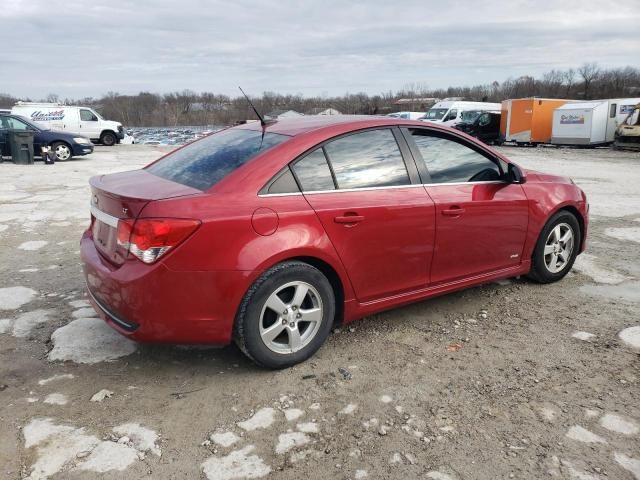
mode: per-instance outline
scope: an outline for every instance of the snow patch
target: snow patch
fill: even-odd
[[[426,474],[426,477],[431,479],[434,480],[454,480],[452,479],[454,478],[447,474],[437,471],[431,471]]]
[[[48,404],[57,405],[65,405],[69,402],[67,396],[61,393],[53,393],[51,394],[50,394],[45,398],[43,402]]]
[[[593,337],[594,339],[595,335],[587,332],[581,331],[575,331],[571,336],[579,340],[586,341],[590,341]]]
[[[311,422],[307,422],[305,423],[301,423],[297,424],[297,430],[304,433],[318,433],[319,429],[317,423]]]
[[[624,241],[631,241],[635,242],[640,243],[640,227],[632,227],[630,228],[607,228],[604,233],[608,236]]]
[[[303,415],[304,411],[300,409],[294,408],[289,408],[291,409],[284,410],[284,414],[287,421],[293,421],[297,419]]]
[[[37,292],[33,289],[21,286],[0,288],[0,310],[15,310],[32,301],[37,294]]]
[[[48,378],[39,380],[37,385],[43,386],[48,384],[54,382],[62,380],[72,379],[74,378],[74,374],[57,374]]]
[[[157,456],[161,456],[161,449],[157,446],[158,434],[154,431],[142,426],[138,423],[128,423],[113,428],[113,430],[116,434],[129,437],[136,449],[143,452],[150,452]]]
[[[622,342],[628,346],[635,349],[640,350],[640,326],[633,326],[635,327],[630,327],[623,330],[618,335]]]
[[[11,328],[13,323],[13,319],[0,319],[0,334],[4,334],[8,332]]]
[[[239,427],[247,431],[252,431],[258,429],[262,429],[269,428],[273,423],[275,419],[275,409],[268,407],[266,407],[259,410],[251,417],[248,420],[238,423]]]
[[[64,467],[75,459],[77,455],[94,449],[100,442],[96,436],[86,434],[82,428],[53,424],[52,419],[34,419],[22,429],[25,440],[25,449],[38,445],[38,458],[31,468],[29,479],[34,480],[45,479],[61,471]]]
[[[28,479],[35,480],[43,480],[64,470],[86,470],[101,473],[114,470],[122,471],[129,467],[132,463],[144,456],[142,452],[124,443],[117,443],[110,441],[101,441],[95,436],[86,433],[84,428],[78,428],[67,425],[56,425],[51,418],[34,419],[22,429],[25,442],[25,448],[37,447],[37,460],[32,466]],[[81,458],[87,458],[81,462],[77,460]]]
[[[255,448],[252,444],[240,450],[234,451],[223,457],[211,457],[201,464],[202,469],[208,480],[224,480],[247,479],[252,479],[265,477],[271,472],[271,468],[265,464],[263,460],[255,454],[251,454]]]
[[[234,433],[230,431],[227,432],[214,433],[210,437],[211,441],[212,441],[218,445],[226,448],[229,447],[241,439]]]
[[[393,400],[391,396],[387,395],[381,395],[383,396],[379,397],[379,401],[386,404],[391,403]]]
[[[69,305],[74,308],[79,308],[77,309],[91,307],[90,301],[86,300],[75,300],[69,302]]]
[[[574,269],[587,276],[591,277],[594,282],[603,284],[616,285],[630,278],[616,271],[606,269],[596,264],[597,257],[591,254],[583,253],[577,257],[574,265]]]
[[[349,404],[337,413],[340,413],[338,414],[350,415],[354,413],[357,409],[357,405],[355,404]]]
[[[614,458],[617,463],[623,468],[627,470],[633,474],[636,480],[640,480],[640,460],[638,460],[617,452],[614,452]]]
[[[33,251],[38,250],[45,246],[49,242],[42,240],[39,240],[35,241],[30,241],[24,242],[18,246],[18,250],[19,249],[27,251]]]
[[[82,318],[86,318],[97,317],[97,314],[95,310],[91,307],[84,307],[86,308],[81,308],[72,312],[72,316],[77,319]]]
[[[567,433],[566,436],[571,439],[582,442],[587,443],[601,443],[605,444],[607,443],[605,439],[591,432],[580,426],[575,425],[571,427]]]
[[[282,454],[287,452],[293,448],[296,447],[302,446],[309,443],[310,439],[305,433],[299,432],[287,432],[289,433],[280,434],[278,438],[278,444],[276,445],[275,452],[278,454]]]
[[[51,337],[54,347],[48,354],[48,360],[53,361],[59,360],[64,361],[69,360],[79,363],[91,364],[106,361],[110,361],[134,353],[137,348],[135,343],[114,331],[101,320],[94,318],[83,318],[74,321],[56,330]]]
[[[77,465],[77,469],[91,471],[101,473],[114,470],[119,471],[124,471],[139,458],[139,453],[136,449],[126,445],[107,441],[103,441],[94,448],[86,460]]]
[[[368,477],[368,473],[366,470],[358,469],[360,470],[356,470],[355,473],[354,478],[358,480],[358,479],[362,479]]]
[[[626,435],[634,435],[638,433],[640,429],[636,423],[630,419],[611,413],[606,413],[600,420],[600,425],[605,429]]]
[[[54,310],[42,310],[40,309],[29,312],[27,312],[19,316],[13,323],[12,335],[16,337],[23,338],[29,336],[34,328],[38,325],[48,321],[48,317]]]

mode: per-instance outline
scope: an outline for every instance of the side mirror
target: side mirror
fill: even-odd
[[[508,182],[515,184],[522,184],[526,182],[526,176],[518,166],[512,163],[508,163]]]

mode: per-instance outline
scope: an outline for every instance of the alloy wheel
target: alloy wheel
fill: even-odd
[[[66,160],[70,158],[71,154],[70,148],[65,145],[61,144],[57,146],[56,145],[55,152],[57,159],[62,161]]]
[[[259,329],[260,337],[267,348],[276,353],[283,354],[295,353],[305,347],[314,339],[320,328],[323,317],[323,307],[320,294],[312,285],[301,281],[293,281],[285,284],[277,288],[267,299],[261,311]]]
[[[574,245],[574,236],[572,228],[566,223],[560,223],[553,228],[549,234],[545,243],[544,252],[544,259],[547,270],[552,273],[559,273],[566,267],[570,260]]]

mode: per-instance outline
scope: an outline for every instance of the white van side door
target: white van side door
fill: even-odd
[[[100,137],[101,130],[100,122],[99,118],[88,108],[79,108],[79,127],[80,125],[79,133],[82,135],[91,139],[96,139]]]

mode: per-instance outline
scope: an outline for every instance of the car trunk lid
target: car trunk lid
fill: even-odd
[[[144,170],[137,170],[113,174],[91,177],[90,182],[92,192],[91,201],[92,228],[93,240],[98,251],[108,260],[115,265],[123,264],[127,256],[127,250],[118,245],[117,236],[119,220],[137,219],[146,205],[151,201],[203,193],[199,190],[158,177]]]

